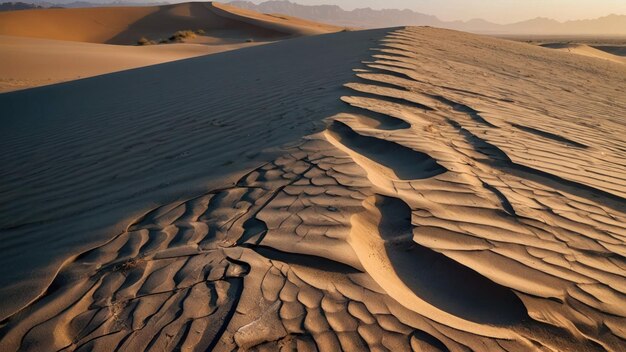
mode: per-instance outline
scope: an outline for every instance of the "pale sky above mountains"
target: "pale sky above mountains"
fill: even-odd
[[[419,12],[436,16],[443,20],[467,20],[475,18],[481,18],[496,23],[502,24],[516,22],[538,17],[545,17],[555,19],[560,21],[597,18],[611,14],[626,14],[626,0],[290,0],[294,2],[305,5],[312,5],[331,4],[338,5],[347,10],[357,8],[370,7],[375,9],[392,8],[402,9],[407,8]],[[251,0],[256,3],[262,2],[266,0]]]

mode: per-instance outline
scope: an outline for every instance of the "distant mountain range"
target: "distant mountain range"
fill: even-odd
[[[431,26],[485,34],[513,35],[517,34],[530,35],[593,35],[626,36],[626,15],[610,15],[595,19],[560,22],[552,19],[538,18],[511,24],[502,25],[493,23],[480,19],[475,19],[467,21],[443,21],[434,16],[424,14],[409,10],[388,9],[376,10],[369,8],[358,9],[347,11],[336,5],[318,5],[314,6],[302,5],[283,0],[282,1],[272,0],[258,4],[247,1],[236,0],[228,2],[232,5],[242,8],[264,13],[282,14],[340,26],[363,28],[378,28],[410,25]],[[112,1],[102,0],[23,0],[21,4],[0,6],[1,10],[13,10],[29,8],[25,3],[33,4],[32,7],[56,7],[132,6],[153,5],[164,5],[168,2],[156,2],[149,0]]]
[[[34,5],[34,4],[19,2],[6,2],[0,4],[0,11],[9,11],[24,10],[29,9],[42,8],[42,6]]]
[[[234,0],[229,3],[238,7],[265,13],[279,13],[340,26],[372,28],[389,27],[409,25],[431,26],[487,34],[517,34],[540,35],[607,35],[626,36],[626,15],[611,15],[595,19],[562,22],[545,18],[538,18],[512,24],[502,25],[493,23],[480,19],[476,19],[468,21],[443,21],[434,16],[423,14],[409,10],[388,9],[376,10],[369,8],[358,9],[347,11],[335,5],[322,5],[312,6],[302,5],[286,1],[277,1],[273,0],[258,4],[247,1]]]

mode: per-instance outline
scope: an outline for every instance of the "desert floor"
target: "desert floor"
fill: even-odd
[[[439,29],[410,27],[309,36],[1,95],[0,172],[0,343],[3,351],[189,351],[276,350],[327,351],[625,351],[626,336],[626,68],[620,63],[516,42]]]

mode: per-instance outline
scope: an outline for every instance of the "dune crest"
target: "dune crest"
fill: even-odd
[[[41,294],[2,322],[0,342],[7,351],[40,349],[89,351],[110,350],[261,350],[524,351],[622,351],[626,337],[626,282],[624,278],[624,242],[626,238],[626,152],[623,92],[626,75],[621,64],[593,65],[594,61],[523,44],[432,28],[401,28],[372,43],[372,58],[365,57],[343,89],[332,93],[345,104],[329,115],[327,128],[282,148],[277,157],[244,173],[229,186],[215,188],[180,201],[154,207],[133,220],[107,242],[67,259],[52,281]],[[335,38],[367,40],[352,33],[339,33]]]

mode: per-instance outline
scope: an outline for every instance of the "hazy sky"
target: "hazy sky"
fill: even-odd
[[[552,18],[562,21],[566,20],[595,18],[614,13],[619,14],[626,14],[626,0],[290,0],[294,2],[307,5],[328,4],[336,4],[347,10],[358,8],[369,7],[378,9],[385,8],[406,8],[420,12],[435,15],[443,20],[466,20],[474,18],[481,18],[498,23],[509,23],[537,17],[545,17]],[[262,2],[265,0],[252,0],[256,3]]]

